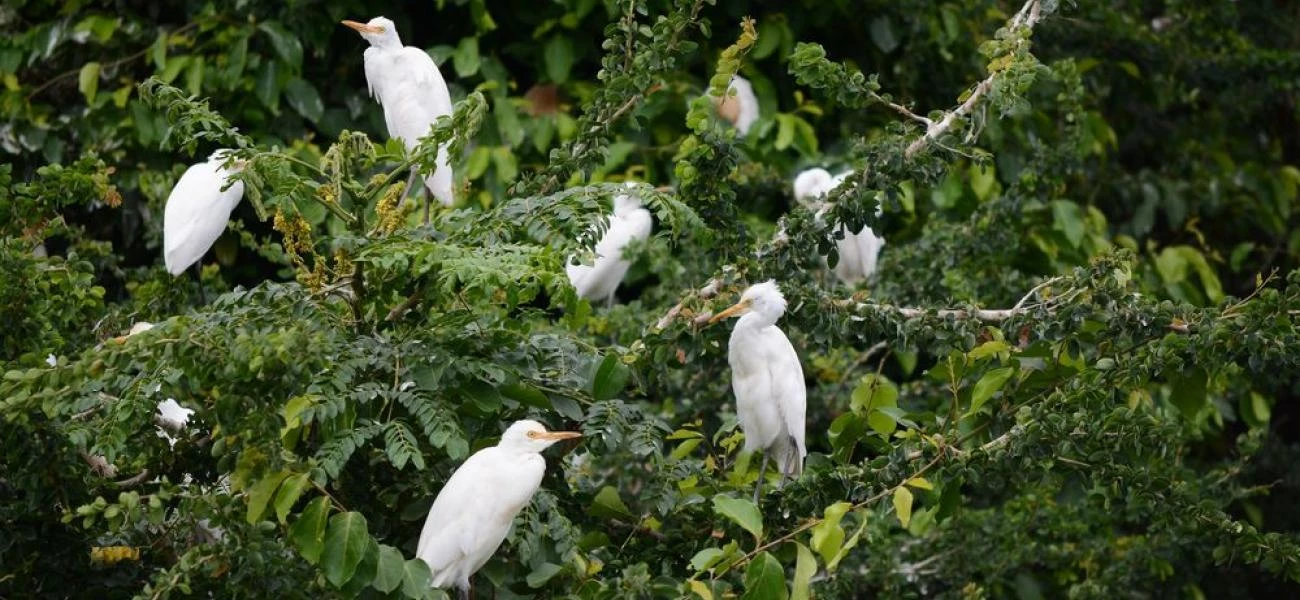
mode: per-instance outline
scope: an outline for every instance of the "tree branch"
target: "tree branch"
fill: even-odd
[[[666,328],[681,312],[687,300],[692,296],[702,299],[707,299],[716,295],[721,284],[721,280],[715,277],[707,282],[705,286],[696,291],[692,294],[685,296],[659,319],[655,322],[654,329],[657,331]]]
[[[1061,294],[1038,303],[1027,305],[1028,300],[1043,289],[1053,284],[1063,281],[1063,277],[1054,277],[1038,284],[1023,296],[1011,309],[936,309],[908,307],[899,307],[883,304],[855,302],[849,299],[837,302],[841,306],[848,307],[855,311],[893,312],[910,319],[933,314],[942,318],[972,319],[991,322],[1003,321],[1020,314],[1039,308],[1053,308],[1077,296],[1082,291],[1077,288],[1072,288]]]

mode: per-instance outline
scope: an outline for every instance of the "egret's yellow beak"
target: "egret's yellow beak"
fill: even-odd
[[[572,439],[582,437],[581,432],[563,431],[554,431],[556,432],[547,431],[538,436],[540,439],[556,441],[568,439]]]
[[[381,33],[384,31],[383,27],[377,26],[371,26],[367,24],[349,20],[344,20],[340,23],[361,33],[369,33],[376,34]]]
[[[726,309],[710,318],[709,324],[712,324],[723,319],[744,314],[750,309],[751,304],[751,300],[743,300]]]

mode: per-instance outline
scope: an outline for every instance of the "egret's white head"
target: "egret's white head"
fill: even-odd
[[[741,136],[745,135],[759,116],[759,106],[750,81],[736,74],[731,80],[726,97],[720,98],[715,98],[714,102],[719,115],[734,125]]]
[[[582,433],[566,431],[549,431],[541,424],[535,421],[526,419],[517,421],[510,426],[503,434],[498,446],[521,450],[522,451],[539,453],[557,441],[581,437]]]
[[[619,194],[614,197],[614,214],[621,217],[626,215],[631,212],[642,207],[642,202],[640,198],[634,195],[628,194]],[[635,184],[629,184],[629,187],[635,187]]]
[[[813,168],[802,171],[796,176],[793,186],[794,196],[796,200],[801,202],[813,200],[825,194],[834,187],[835,179],[825,168]]]
[[[709,322],[713,323],[729,317],[746,315],[752,313],[758,317],[759,322],[769,325],[774,324],[785,312],[787,302],[774,280],[769,280],[751,286],[743,293],[739,302],[725,310],[712,317]]]
[[[345,20],[340,23],[355,30],[374,47],[401,47],[401,42],[393,22],[388,18],[380,16],[372,19],[367,23]]]

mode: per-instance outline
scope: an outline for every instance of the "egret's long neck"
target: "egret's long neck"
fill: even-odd
[[[739,333],[743,331],[747,333],[751,332],[755,332],[775,324],[777,320],[756,311],[752,311],[742,315],[734,328],[734,332]]]

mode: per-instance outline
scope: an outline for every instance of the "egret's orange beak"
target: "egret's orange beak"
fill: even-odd
[[[743,300],[726,309],[710,318],[709,324],[731,317],[743,314],[750,309],[751,303],[749,300]]]
[[[355,21],[349,20],[344,20],[340,23],[361,33],[368,33],[377,34],[383,32],[383,28],[378,26],[373,26]]]
[[[542,433],[538,437],[541,439],[555,441],[578,438],[583,436],[580,432],[564,431],[550,431]]]

